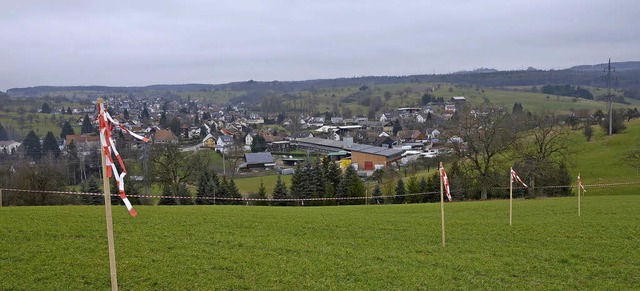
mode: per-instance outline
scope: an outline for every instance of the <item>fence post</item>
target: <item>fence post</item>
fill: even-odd
[[[0,207],[2,207],[3,201],[3,189],[0,189]]]

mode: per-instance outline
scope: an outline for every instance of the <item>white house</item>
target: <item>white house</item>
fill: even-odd
[[[379,119],[380,122],[386,122],[388,119],[386,115],[384,114],[382,114]]]
[[[18,148],[21,144],[22,143],[15,141],[12,140],[8,141],[0,141],[0,153],[3,154],[11,154],[16,153]]]
[[[252,133],[247,133],[245,137],[245,145],[250,146],[251,146],[252,143],[254,139],[254,134]]]
[[[217,140],[216,145],[216,150],[221,151],[226,151],[226,148],[229,146],[233,145],[233,136],[229,135],[220,135]]]
[[[438,138],[438,136],[442,133],[439,130],[435,129],[427,129],[426,132],[427,136],[429,139]]]

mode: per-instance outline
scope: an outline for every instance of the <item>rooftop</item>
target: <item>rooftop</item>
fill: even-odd
[[[247,165],[252,164],[265,164],[274,163],[274,162],[273,158],[270,152],[260,152],[258,153],[246,153],[245,156],[246,163]]]

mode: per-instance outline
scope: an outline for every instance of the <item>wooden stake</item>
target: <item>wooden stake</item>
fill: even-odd
[[[512,226],[512,203],[513,197],[512,193],[513,187],[513,178],[512,169],[511,167],[509,175],[510,177],[510,188],[509,199],[510,197],[509,204],[509,211],[510,209],[509,218],[509,225]]]
[[[2,201],[3,191],[4,190],[0,189],[0,207],[2,207]]]
[[[446,245],[445,238],[445,227],[444,206],[444,183],[442,175],[442,173],[440,170],[442,167],[442,162],[440,162],[439,174],[440,176],[440,182],[441,206],[441,210],[442,230],[442,243],[443,249]]]
[[[578,214],[579,218],[581,214],[581,199],[580,195],[581,197],[580,181],[578,184]],[[578,177],[580,177],[580,174],[578,174]]]
[[[117,279],[116,262],[114,242],[113,227],[112,218],[110,190],[109,179],[107,172],[106,165],[107,156],[102,146],[100,148],[102,160],[102,168],[103,184],[105,204],[105,209],[107,229],[108,242],[109,258],[110,264],[111,286],[113,291],[118,290]],[[101,111],[99,117],[101,119],[104,112],[103,98],[98,98],[98,104]]]

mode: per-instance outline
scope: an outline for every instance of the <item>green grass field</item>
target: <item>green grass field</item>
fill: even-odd
[[[41,138],[44,138],[50,130],[57,138],[60,134],[64,121],[69,120],[76,133],[80,134],[80,126],[75,123],[76,120],[83,116],[75,115],[69,115],[34,113],[26,113],[22,116],[15,112],[2,112],[0,115],[0,123],[6,128],[10,128],[14,130],[18,140],[24,139],[31,129]]]
[[[261,180],[264,185],[266,192],[270,196],[275,186],[277,179],[277,175],[267,175],[265,176],[258,177],[240,178],[236,178],[235,181],[239,191],[244,194],[257,193]],[[291,184],[291,175],[282,175],[281,177],[287,186],[288,188]]]
[[[122,290],[297,289],[378,289],[408,290],[413,289],[591,289],[628,290],[640,287],[640,254],[637,250],[640,232],[640,195],[584,197],[581,217],[576,216],[576,197],[514,201],[514,226],[508,225],[508,201],[446,203],[446,249],[441,246],[440,209],[438,204],[312,207],[187,206],[183,207],[137,206],[138,217],[131,218],[122,206],[113,209],[119,285]],[[95,206],[66,206],[62,207],[0,207],[0,232],[0,289],[34,290],[55,289],[110,289],[108,256],[103,207]]]

